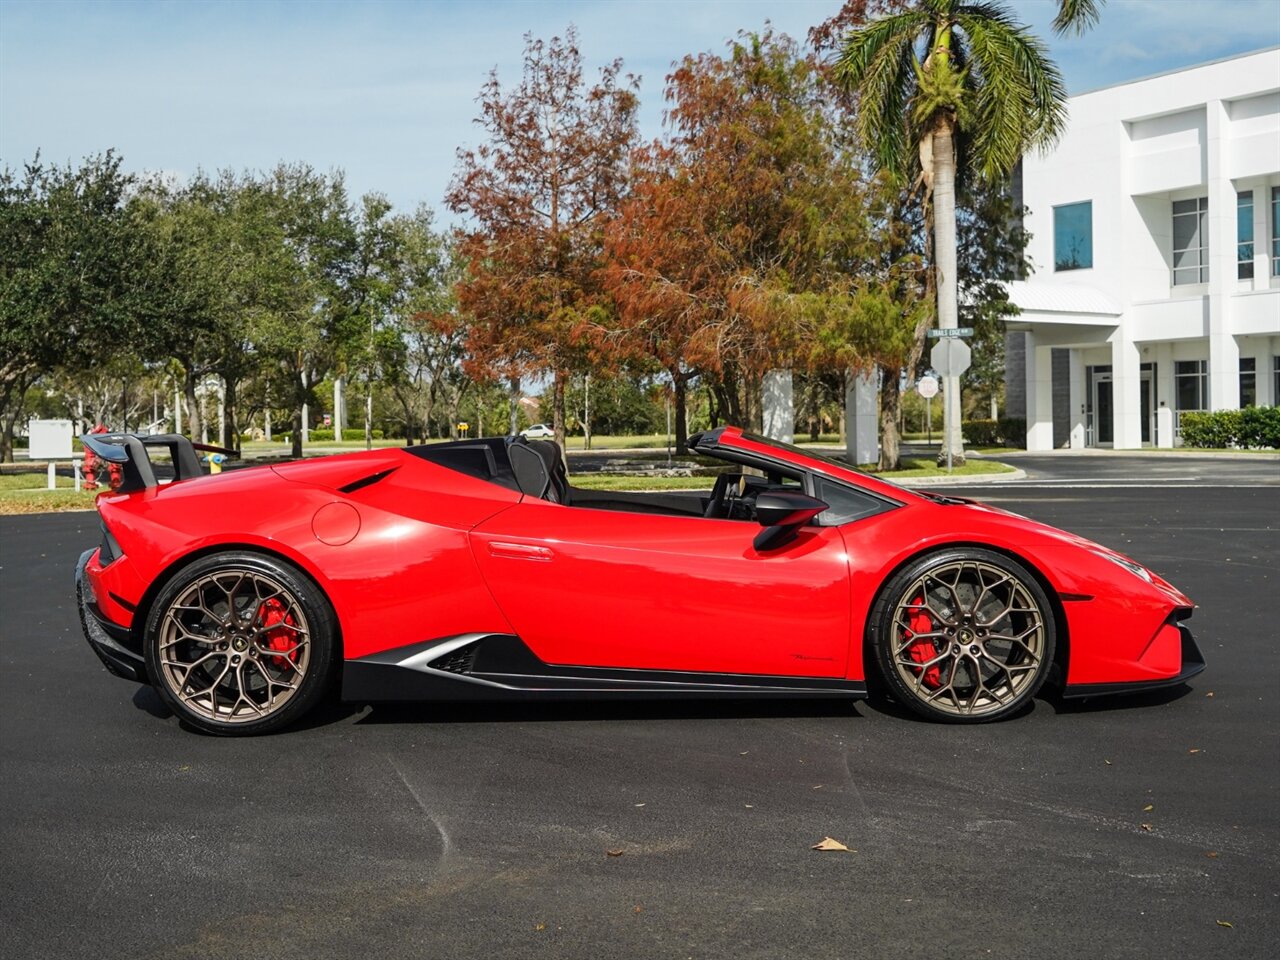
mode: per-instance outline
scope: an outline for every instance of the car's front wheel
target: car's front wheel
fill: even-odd
[[[881,592],[873,610],[871,644],[882,677],[893,696],[918,714],[936,720],[965,723],[992,721],[1012,715],[1030,702],[1045,680],[1052,665],[1055,646],[1055,623],[1049,600],[1039,583],[1021,563],[993,551],[965,548],[925,555],[896,574]]]
[[[334,670],[336,619],[328,601],[314,583],[289,564],[265,555],[236,551],[205,556],[179,571],[163,588],[152,605],[145,626],[145,651],[149,673],[163,699],[179,716],[200,729],[219,735],[244,735],[268,732],[296,721],[322,697]]]

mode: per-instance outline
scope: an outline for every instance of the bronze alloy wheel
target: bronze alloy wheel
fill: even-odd
[[[187,721],[212,733],[258,733],[291,722],[312,704],[330,674],[332,663],[332,612],[313,584],[287,565],[271,558],[249,554],[225,554],[208,557],[185,569],[162,591],[148,618],[147,655],[151,676],[166,701]]]
[[[1044,681],[1053,660],[1055,635],[1052,611],[1042,588],[1022,565],[1002,555],[977,549],[929,555],[895,576],[878,601],[874,643],[881,674],[896,697],[918,713],[931,718],[956,722],[982,722],[1010,715],[1029,702]]]

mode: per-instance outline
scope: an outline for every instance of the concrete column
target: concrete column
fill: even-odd
[[[303,445],[309,443],[309,405],[303,402],[301,412],[301,434]],[[304,388],[309,386],[309,380],[307,372],[303,371],[301,375],[301,382]]]
[[[1209,271],[1209,329],[1208,372],[1209,406],[1211,410],[1239,408],[1239,350],[1232,334],[1229,299],[1237,286],[1237,196],[1226,167],[1230,132],[1227,105],[1218,99],[1207,103],[1207,158],[1208,207],[1207,220]]]
[[[1259,341],[1259,345],[1257,349],[1257,400],[1258,406],[1273,406],[1280,405],[1280,397],[1275,396],[1273,368],[1273,356],[1280,354],[1280,342],[1275,338],[1267,338]]]
[[[1162,401],[1156,412],[1156,446],[1160,448],[1172,448],[1174,439],[1174,422],[1172,409]]]
[[[1026,338],[1026,383],[1027,451],[1048,451],[1053,449],[1053,408],[1052,347],[1037,345],[1035,334],[1028,332]]]
[[[340,376],[334,379],[333,420],[336,438],[340,440],[342,436],[342,432],[347,426],[347,410],[345,388],[345,378]]]
[[[853,464],[876,463],[879,459],[878,408],[879,379],[877,371],[864,372],[849,370],[846,377],[847,389],[845,400],[847,431],[847,460]],[[935,430],[940,432],[940,424],[935,422]]]
[[[1135,343],[1124,335],[1125,328],[1122,323],[1110,338],[1112,358],[1113,420],[1113,448],[1118,449],[1141,449],[1141,389],[1140,352]]]
[[[1085,410],[1085,369],[1082,353],[1079,349],[1070,349],[1068,353],[1069,365],[1068,393],[1069,397],[1069,445],[1071,449],[1084,449],[1086,439]]]
[[[794,442],[794,418],[793,381],[791,370],[778,370],[767,371],[762,380],[762,406],[763,432],[766,437],[788,443]]]

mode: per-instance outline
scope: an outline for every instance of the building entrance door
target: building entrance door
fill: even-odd
[[[1114,440],[1114,415],[1112,374],[1109,369],[1104,372],[1095,368],[1092,379],[1092,393],[1091,400],[1093,445],[1100,447],[1112,447]]]
[[[1144,369],[1141,374],[1140,399],[1140,410],[1141,442],[1143,446],[1150,446],[1153,442],[1154,429],[1153,425],[1154,413],[1154,383],[1152,371]]]

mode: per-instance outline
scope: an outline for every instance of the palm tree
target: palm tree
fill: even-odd
[[[989,0],[917,0],[849,32],[843,40],[835,71],[837,82],[860,99],[854,126],[875,165],[907,183],[917,168],[931,212],[938,327],[957,327],[955,188],[957,171],[963,166],[991,180],[1008,175],[1024,152],[1033,148],[1048,149],[1060,137],[1066,121],[1066,87],[1043,42],[1017,21],[1003,4]],[[946,379],[945,430],[941,458],[963,463],[958,377]],[[1054,30],[1080,32],[1096,21],[1102,0],[1060,0]]]

